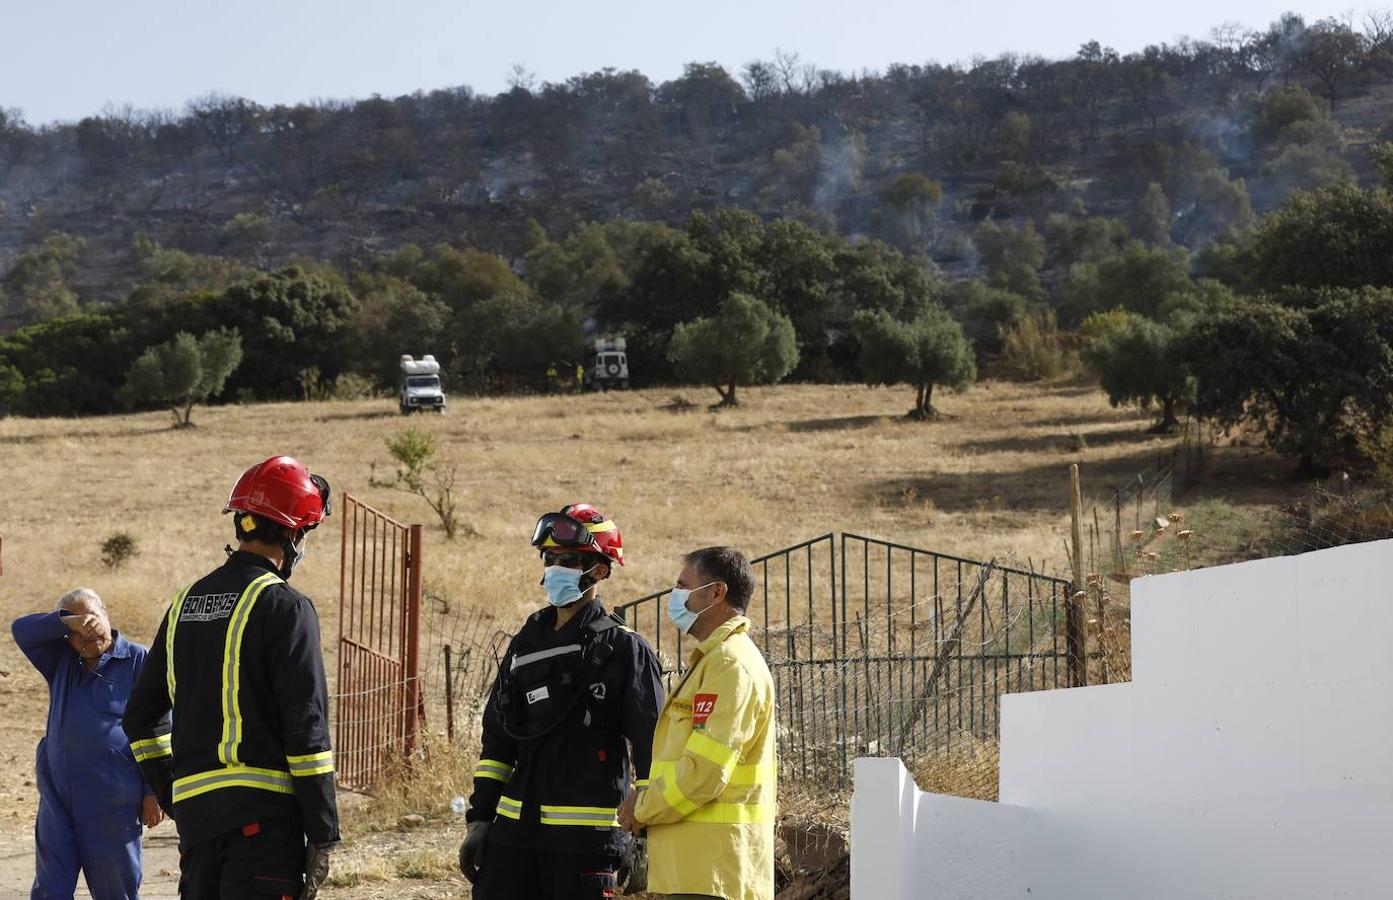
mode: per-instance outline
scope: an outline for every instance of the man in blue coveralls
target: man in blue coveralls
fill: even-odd
[[[30,899],[72,898],[80,868],[94,900],[136,900],[142,876],[141,826],[154,827],[163,817],[152,791],[145,785],[121,724],[127,700],[148,650],[112,631],[104,605],[96,593],[81,587],[62,596],[53,612],[23,616],[12,623],[12,633],[18,646],[49,683],[50,705],[45,736],[38,744],[36,766],[40,801],[36,827],[36,875]]]

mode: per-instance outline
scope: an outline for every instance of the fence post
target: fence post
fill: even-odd
[[[453,687],[453,680],[451,660],[451,646],[447,643],[443,648],[444,658],[446,698],[447,733],[448,740],[453,744],[454,720]]]
[[[1107,625],[1107,596],[1100,576],[1096,576],[1096,581],[1092,586],[1097,590],[1097,612],[1098,624],[1100,669],[1101,683],[1105,685],[1109,683]]]
[[[406,620],[404,634],[406,644],[404,657],[406,697],[405,722],[405,754],[408,761],[415,755],[421,687],[419,681],[419,620],[422,590],[423,552],[423,527],[414,523],[410,528],[408,544],[408,580],[405,612]]]
[[[1070,686],[1082,686],[1087,684],[1086,634],[1083,604],[1086,597],[1084,590],[1082,547],[1082,505],[1079,466],[1071,463],[1071,512],[1073,544],[1072,548],[1073,580],[1066,605],[1066,644],[1069,656]]]
[[[1117,571],[1123,571],[1123,488],[1113,488],[1113,560]]]

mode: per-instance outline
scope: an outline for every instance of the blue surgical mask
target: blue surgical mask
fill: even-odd
[[[700,611],[692,611],[686,605],[691,594],[717,582],[711,582],[694,589],[673,588],[668,595],[667,606],[667,612],[670,619],[682,634],[688,633],[701,614],[715,604],[714,600]]]
[[[580,599],[584,593],[580,586],[581,578],[594,569],[582,571],[561,566],[545,567],[542,584],[547,594],[548,603],[557,608],[568,606]]]

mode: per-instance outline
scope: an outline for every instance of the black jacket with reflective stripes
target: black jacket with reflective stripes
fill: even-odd
[[[616,849],[627,841],[616,820],[617,808],[631,788],[631,761],[636,779],[646,784],[652,753],[652,737],[664,698],[659,665],[651,646],[594,602],[557,631],[557,611],[550,607],[532,615],[509,644],[488,699],[483,718],[482,750],[466,820],[494,822],[490,837],[511,845],[562,852]]]
[[[182,843],[196,844],[264,819],[300,819],[307,838],[317,845],[339,840],[333,764],[328,727],[328,695],[316,612],[309,598],[285,583],[265,557],[241,551],[231,554],[224,565],[178,593],[163,620],[128,704],[123,724],[134,753],[163,807],[173,814]]]

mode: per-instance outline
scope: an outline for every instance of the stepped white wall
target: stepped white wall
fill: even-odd
[[[1296,900],[1393,897],[1393,542],[1386,541],[1137,580],[1133,585],[1133,683],[1005,696],[1002,703],[1000,804],[920,793],[897,759],[858,759],[852,813],[852,881],[854,898],[1093,900]]]

